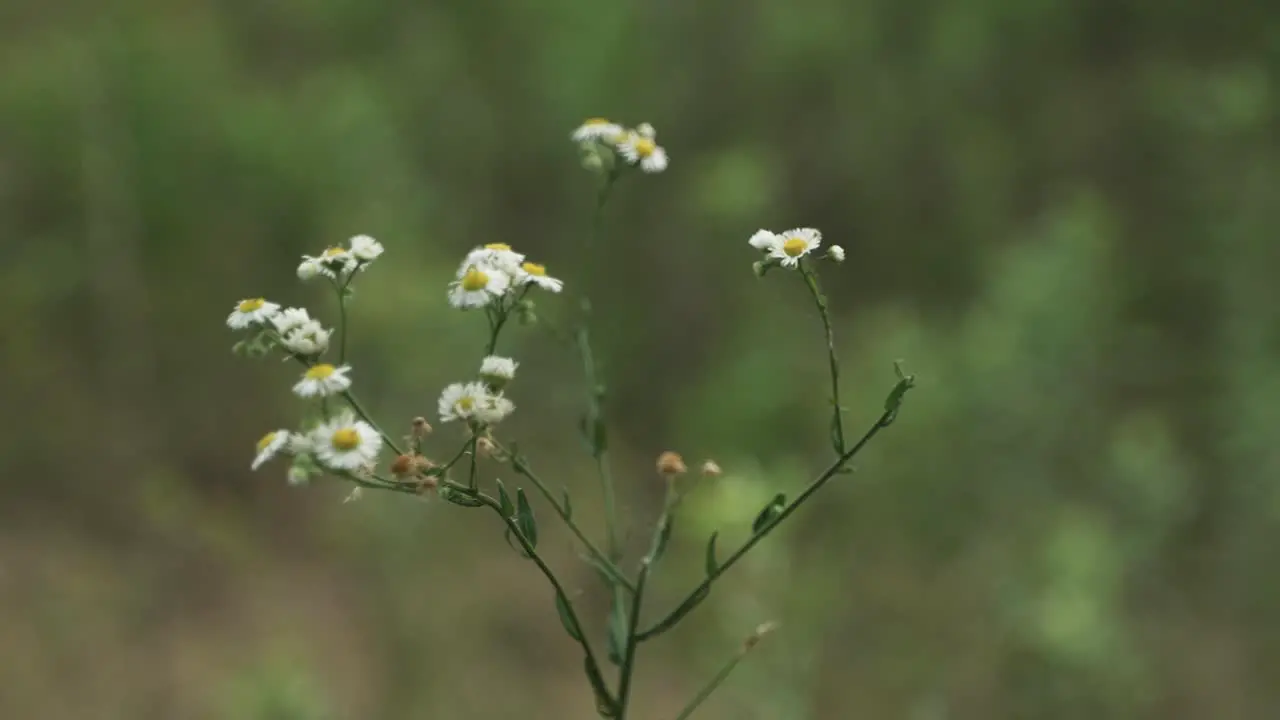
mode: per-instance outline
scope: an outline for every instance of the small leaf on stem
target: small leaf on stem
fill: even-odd
[[[608,658],[616,665],[622,665],[628,641],[628,622],[626,608],[623,606],[620,595],[613,604],[609,620],[608,635]]]
[[[786,495],[783,493],[778,493],[760,512],[753,522],[752,527],[753,534],[757,534],[761,532],[771,525],[774,520],[786,505]]]
[[[533,510],[522,488],[517,488],[517,526],[531,548],[536,548],[537,542],[537,527]]]
[[[705,571],[708,576],[714,576],[718,569],[718,562],[716,556],[716,543],[718,536],[718,530],[711,535],[707,544],[705,554]]]
[[[582,632],[569,608],[569,601],[565,598],[563,594],[557,591],[555,595],[555,602],[558,614],[562,625],[571,638],[579,642],[583,642],[583,636]]]
[[[494,479],[498,489],[500,507],[503,517],[510,518],[515,516],[515,507],[504,485],[500,479]]]

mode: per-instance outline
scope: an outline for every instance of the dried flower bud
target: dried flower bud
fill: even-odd
[[[422,476],[418,481],[417,490],[419,494],[424,494],[437,488],[439,483],[438,479],[432,475]]]
[[[496,445],[489,437],[481,436],[476,439],[476,448],[478,456],[488,458],[492,458],[496,450]]]
[[[707,477],[719,477],[722,473],[722,469],[714,460],[708,459],[702,465],[700,469],[702,476]]]
[[[688,471],[681,456],[677,453],[670,451],[666,451],[661,454],[658,459],[656,465],[659,473],[666,476],[672,476],[682,474]]]
[[[413,437],[417,438],[421,438],[432,432],[432,428],[424,417],[415,417],[412,423],[412,429]]]
[[[777,629],[778,623],[770,621],[759,625],[753,632],[744,642],[744,650],[749,650],[755,647],[763,637]]]
[[[398,479],[404,479],[417,473],[417,463],[414,456],[405,454],[401,454],[392,461],[390,468],[391,473]]]

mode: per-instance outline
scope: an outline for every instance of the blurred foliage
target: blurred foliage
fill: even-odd
[[[1045,0],[580,3],[126,0],[100,5],[18,2],[0,7],[0,235],[3,239],[0,472],[8,500],[0,510],[0,718],[592,718],[589,695],[540,579],[505,547],[497,530],[458,508],[382,497],[341,506],[342,488],[287,489],[282,469],[247,472],[253,441],[296,415],[289,367],[234,361],[222,319],[238,298],[258,295],[332,314],[331,299],[293,281],[298,256],[364,231],[385,242],[389,258],[364,277],[353,311],[352,357],[363,397],[388,426],[430,411],[440,386],[470,372],[483,339],[476,318],[449,311],[442,290],[458,256],[479,242],[508,241],[556,270],[574,268],[593,193],[565,136],[586,115],[654,123],[673,160],[668,173],[626,185],[610,209],[606,272],[585,282],[610,325],[600,330],[632,540],[639,544],[662,499],[651,460],[663,448],[717,458],[727,475],[695,489],[652,608],[675,601],[700,570],[706,534],[741,538],[762,498],[801,487],[827,453],[821,328],[794,277],[753,278],[745,239],[758,227],[818,226],[851,257],[823,279],[837,314],[853,429],[874,420],[897,357],[920,379],[901,420],[860,459],[859,468],[725,580],[683,629],[649,646],[639,674],[640,717],[670,717],[760,620],[783,623],[702,713],[721,718],[1268,718],[1280,704],[1280,304],[1276,300],[1280,215],[1280,10],[1260,2]],[[599,500],[572,429],[583,398],[571,352],[532,329],[505,348],[523,361],[511,433],[545,475],[564,478],[583,517]],[[602,624],[608,601],[580,567],[584,604]],[[576,563],[567,535],[543,540],[562,568]]]

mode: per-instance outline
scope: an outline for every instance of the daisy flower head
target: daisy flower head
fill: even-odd
[[[469,252],[459,269],[457,276],[460,280],[467,270],[472,267],[493,268],[501,271],[507,275],[516,275],[525,259],[525,255],[514,251],[509,244],[501,243],[490,243]]]
[[[820,246],[822,237],[820,231],[810,228],[797,228],[779,234],[769,252],[769,257],[778,261],[785,267],[796,267],[801,258]]]
[[[331,331],[325,329],[318,321],[309,320],[300,326],[285,333],[281,339],[281,345],[288,351],[295,354],[307,356],[315,356],[324,353],[328,348]]]
[[[571,133],[571,139],[579,144],[599,141],[614,142],[625,136],[625,130],[620,124],[614,123],[605,118],[589,118]]]
[[[271,318],[271,323],[280,334],[286,334],[293,329],[301,327],[312,321],[307,310],[303,308],[286,308]]]
[[[257,325],[263,325],[270,321],[280,310],[280,306],[261,298],[253,298],[240,301],[227,319],[227,324],[230,328],[238,330]]]
[[[455,420],[469,420],[474,416],[476,411],[490,397],[490,392],[487,386],[481,382],[471,382],[467,383],[455,383],[448,386],[443,390],[438,401],[438,411],[443,423]]]
[[[656,144],[655,135],[652,126],[643,123],[639,129],[628,132],[618,144],[617,150],[630,165],[638,165],[646,173],[656,173],[664,171],[668,164],[668,157],[665,149]]]
[[[838,264],[844,262],[846,256],[845,251],[840,245],[831,245],[827,251],[827,257]]]
[[[332,246],[323,251],[319,256],[305,256],[296,273],[300,279],[308,280],[320,275],[333,279],[352,272],[360,262],[352,252],[339,246]]]
[[[294,392],[301,397],[311,397],[316,396],[323,397],[342,392],[350,387],[352,380],[346,375],[350,370],[349,366],[336,367],[330,364],[325,363],[312,366],[305,372],[302,378],[293,388]]]
[[[516,282],[520,285],[533,284],[542,289],[558,294],[563,288],[563,281],[547,275],[545,265],[529,262],[523,262],[516,274]]]
[[[367,423],[358,419],[348,410],[317,427],[311,432],[311,446],[317,461],[330,470],[357,471],[375,465],[382,443],[380,434]]]
[[[370,236],[366,235],[358,235],[350,238],[350,253],[363,268],[381,255],[384,251],[383,246],[377,240]]]
[[[493,298],[503,295],[510,286],[509,275],[499,269],[485,265],[471,265],[460,271],[458,279],[449,285],[448,296],[451,305],[456,308],[463,309],[475,308],[487,306]]]
[[[761,229],[754,233],[748,241],[752,247],[762,252],[768,253],[781,245],[780,237],[776,234],[767,230]]]
[[[493,425],[499,423],[514,411],[515,407],[513,402],[500,394],[491,394],[484,398],[480,405],[475,409],[473,417],[476,422],[485,425]]]
[[[292,433],[286,430],[276,430],[265,435],[259,440],[256,446],[256,455],[251,465],[251,470],[256,471],[262,465],[277,456],[289,446]]]
[[[500,388],[513,379],[518,363],[510,358],[490,355],[485,357],[482,361],[479,373],[480,377],[490,386],[494,388]]]

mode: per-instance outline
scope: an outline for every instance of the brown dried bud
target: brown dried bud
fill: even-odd
[[[432,475],[422,477],[418,481],[417,490],[419,494],[424,494],[437,488],[439,483],[437,478]]]
[[[770,621],[759,625],[755,630],[744,642],[744,650],[750,650],[756,646],[763,637],[773,631],[778,627],[778,623]]]
[[[723,474],[721,467],[713,460],[707,459],[702,465],[700,469],[702,476],[707,477],[718,477]]]
[[[411,475],[416,474],[416,462],[414,456],[402,454],[396,457],[392,462],[390,468],[391,473],[398,479],[403,479]]]
[[[433,430],[424,417],[418,416],[412,422],[412,433],[415,438],[423,438]]]
[[[496,445],[489,437],[481,436],[476,439],[476,448],[478,457],[492,458],[496,450]]]
[[[659,473],[666,476],[672,476],[682,474],[687,472],[687,468],[681,456],[677,453],[670,451],[666,451],[661,454],[657,461],[656,466]]]

